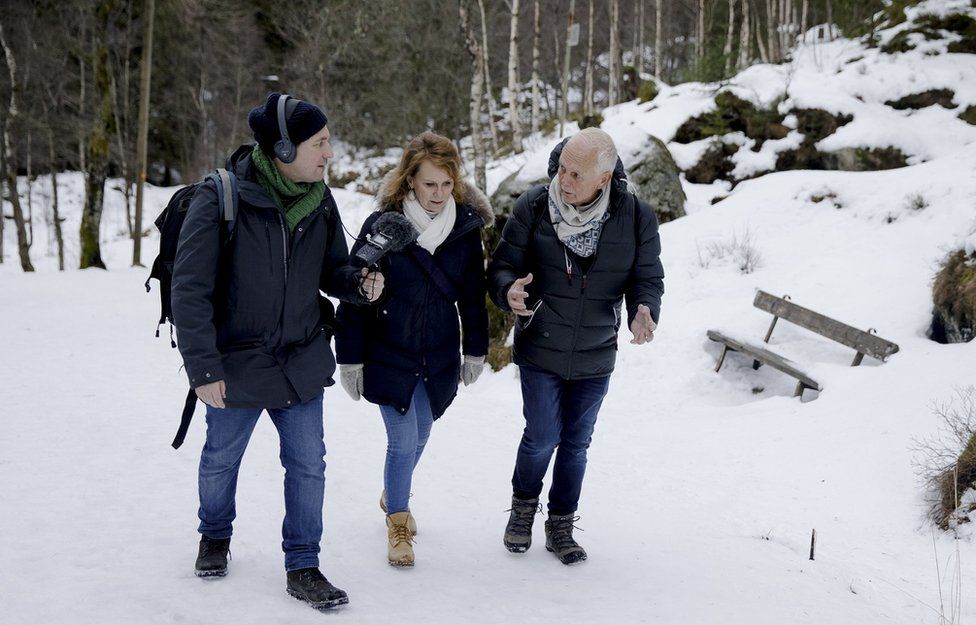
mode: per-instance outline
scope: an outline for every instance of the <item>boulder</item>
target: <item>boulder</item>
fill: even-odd
[[[650,136],[643,157],[630,169],[629,178],[636,187],[638,197],[650,204],[661,223],[665,223],[686,215],[685,208],[686,197],[679,177],[680,171],[665,144],[658,138]]]

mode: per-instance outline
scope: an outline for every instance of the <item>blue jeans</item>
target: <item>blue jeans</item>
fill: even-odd
[[[408,510],[413,471],[420,459],[432,428],[433,417],[429,399],[423,383],[418,381],[411,399],[410,405],[404,415],[390,405],[379,405],[386,429],[388,442],[384,470],[384,482],[387,513],[392,514]]]
[[[322,395],[305,403],[287,408],[267,410],[279,434],[281,463],[285,470],[284,486],[285,510],[282,532],[286,571],[318,566],[319,545],[323,527],[322,517],[325,475]],[[235,498],[238,474],[242,457],[262,409],[238,408],[219,409],[207,406],[207,435],[199,466],[199,532],[211,538],[229,538],[232,534],[232,524],[236,516]]]
[[[577,510],[586,464],[586,458],[598,413],[609,386],[609,376],[577,380],[566,380],[557,375],[541,369],[522,365],[520,371],[524,415],[526,424],[518,450],[512,482],[514,495],[521,499],[534,499],[542,493],[543,479],[555,450],[556,455],[548,504],[548,513],[556,515],[572,514]]]

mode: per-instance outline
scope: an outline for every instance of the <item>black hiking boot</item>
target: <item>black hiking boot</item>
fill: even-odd
[[[585,551],[573,538],[574,521],[579,519],[571,514],[560,516],[550,514],[545,524],[546,544],[546,549],[554,553],[562,563],[568,565],[580,562],[588,559]]]
[[[214,578],[226,576],[229,553],[230,538],[215,539],[202,535],[199,545],[199,550],[195,565],[195,575],[202,578]]]
[[[531,545],[531,533],[535,514],[539,511],[539,502],[538,498],[523,500],[513,496],[509,519],[504,533],[504,544],[509,551],[515,553],[525,553]]]
[[[345,591],[337,588],[328,581],[316,567],[287,571],[287,593],[319,610],[323,610],[348,603],[348,597]]]

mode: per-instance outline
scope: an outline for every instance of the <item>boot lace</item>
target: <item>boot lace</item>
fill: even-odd
[[[559,551],[575,548],[579,546],[573,537],[572,533],[573,529],[583,530],[573,524],[580,519],[579,515],[550,521],[550,531],[551,541],[554,547]]]
[[[415,541],[406,523],[401,524],[393,524],[390,528],[390,537],[393,541],[395,547],[403,542],[414,543]]]
[[[541,502],[536,504],[518,502],[513,502],[512,507],[506,511],[515,513],[510,522],[510,530],[515,534],[530,534],[534,515],[541,512],[542,508]]]

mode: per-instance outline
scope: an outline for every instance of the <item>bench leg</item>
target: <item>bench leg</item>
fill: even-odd
[[[718,372],[723,364],[726,356],[730,348],[726,345],[727,346],[723,346],[723,350],[717,365],[714,371]]]
[[[853,361],[851,366],[855,367],[860,365],[863,359],[864,355],[863,353],[859,352],[858,352],[855,357]]]
[[[803,391],[805,390],[806,386],[803,382],[798,382],[798,383],[794,392],[793,397],[798,397],[802,398]]]
[[[766,335],[764,339],[764,343],[768,343],[778,320],[778,316],[774,316],[772,321],[769,327]]]

